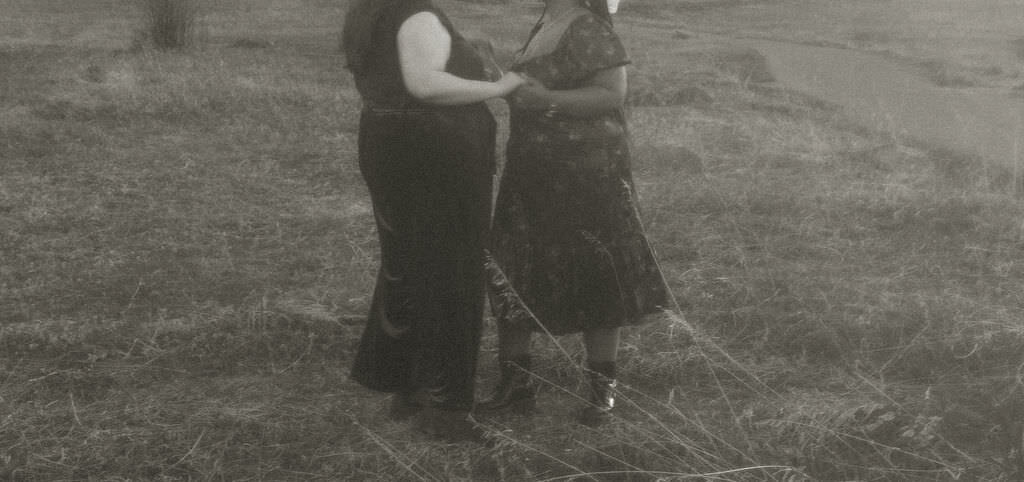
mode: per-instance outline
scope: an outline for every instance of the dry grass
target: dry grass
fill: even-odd
[[[623,344],[621,412],[601,431],[575,425],[582,349],[573,338],[537,341],[536,375],[544,386],[538,414],[530,418],[503,416],[482,420],[493,429],[493,448],[436,444],[385,418],[380,397],[348,382],[346,373],[374,277],[377,257],[371,212],[354,161],[357,98],[333,48],[343,5],[313,0],[220,3],[210,14],[211,45],[188,54],[39,42],[0,47],[4,81],[0,85],[0,226],[0,479],[213,480],[1014,480],[1021,472],[1021,312],[1024,272],[1020,259],[1022,205],[985,179],[965,177],[971,162],[847,124],[829,104],[747,81],[738,55],[695,54],[673,32],[627,12],[617,20],[634,54],[632,128],[638,151],[634,166],[645,219],[671,285],[698,337],[671,317],[630,331]],[[530,4],[484,5],[444,2],[443,7],[507,55],[537,12]],[[489,324],[482,353],[481,391],[493,384],[494,329]],[[260,49],[229,48],[241,38],[260,43]]]

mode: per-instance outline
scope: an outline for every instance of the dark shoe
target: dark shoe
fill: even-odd
[[[471,442],[483,444],[487,443],[486,432],[470,418],[468,412],[460,411],[447,411],[432,407],[425,407],[414,416],[413,426],[418,430],[432,437],[451,443]]]
[[[602,425],[611,419],[615,403],[615,395],[617,382],[614,378],[615,369],[612,361],[601,364],[591,364],[589,373],[590,383],[589,403],[582,411],[580,417],[580,423],[592,427],[596,427]]]
[[[423,406],[415,398],[411,393],[400,392],[393,394],[388,413],[389,418],[396,421],[403,421],[422,410]]]
[[[489,399],[476,405],[474,411],[483,414],[491,414],[509,411],[519,414],[528,414],[534,410],[536,402],[537,387],[530,373],[530,361],[528,357],[523,359],[502,361],[500,365],[500,379],[493,393]]]

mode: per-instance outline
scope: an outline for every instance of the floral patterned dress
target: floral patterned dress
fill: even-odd
[[[506,161],[496,206],[489,263],[491,278],[491,304],[499,323],[515,328],[563,334],[639,323],[647,314],[658,313],[668,307],[670,296],[641,223],[630,165],[629,137],[621,108],[588,118],[513,109]],[[552,20],[550,29],[537,28],[511,68],[541,81],[550,90],[580,89],[597,71],[629,64],[625,50],[610,25],[586,9],[575,9],[567,18]]]

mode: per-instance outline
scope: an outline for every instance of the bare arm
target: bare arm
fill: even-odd
[[[412,96],[426,103],[441,105],[459,105],[479,102],[492,98],[505,96],[525,81],[515,73],[506,74],[496,82],[479,81],[464,79],[444,72],[451,53],[451,36],[434,13],[422,12],[413,15],[404,21],[398,32],[398,47],[400,66],[404,84]]]
[[[570,90],[549,90],[537,82],[532,81],[515,92],[513,102],[517,107],[528,110],[550,111],[580,117],[591,117],[623,106],[627,95],[628,80],[625,65],[599,71],[582,87]]]

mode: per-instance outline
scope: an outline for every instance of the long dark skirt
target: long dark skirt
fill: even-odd
[[[351,377],[366,387],[379,391],[407,393],[444,410],[468,410],[472,407],[475,371],[483,313],[484,295],[483,251],[488,233],[494,162],[494,119],[484,105],[421,111],[364,111],[361,119],[359,143],[360,168],[371,195],[381,248],[381,263],[367,324],[361,339]]]

